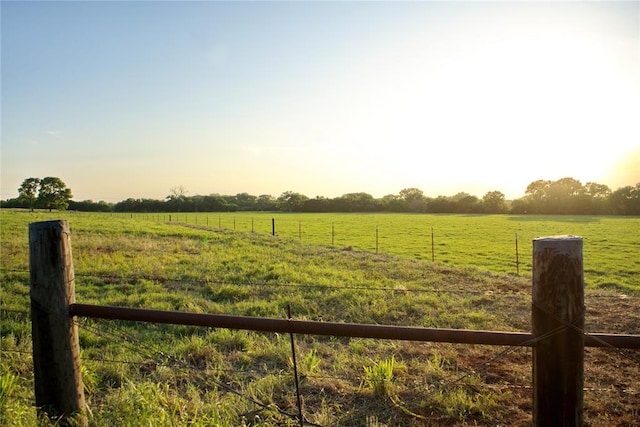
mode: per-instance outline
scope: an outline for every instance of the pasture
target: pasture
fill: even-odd
[[[277,236],[310,244],[351,248],[371,252],[386,253],[416,260],[433,261],[441,264],[459,267],[472,267],[493,272],[530,276],[532,240],[537,237],[560,235],[574,235],[584,237],[585,285],[595,288],[611,288],[626,292],[640,292],[640,217],[586,216],[555,215],[551,216],[529,215],[450,215],[400,214],[301,214],[248,212],[244,213],[202,214],[191,213],[155,215],[135,214],[131,217],[160,221],[171,221],[231,230],[271,234],[273,218]]]
[[[584,236],[587,320],[586,331],[640,334],[638,218],[421,215],[339,215],[248,213],[208,214],[151,215],[60,213],[1,211],[1,294],[0,424],[35,426],[29,311],[28,223],[50,219],[67,219],[71,227],[77,301],[82,303],[284,318],[289,305],[296,319],[450,328],[530,331],[530,281],[531,238],[544,235],[571,234]],[[78,319],[85,389],[92,425],[123,425],[270,426],[295,425],[296,396],[292,378],[292,354],[288,335],[89,319]],[[307,336],[295,336],[303,409],[308,425],[335,426],[531,425],[531,349]],[[638,419],[638,352],[589,348],[585,352],[585,421],[593,426],[630,425]],[[520,240],[520,277],[515,275],[515,232]],[[431,231],[433,226],[435,262],[431,262]],[[379,248],[375,254],[375,227],[378,226]],[[276,237],[271,236],[271,218],[276,221]]]

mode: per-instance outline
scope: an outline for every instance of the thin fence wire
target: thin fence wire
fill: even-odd
[[[183,284],[197,286],[215,285],[228,286],[251,287],[265,287],[303,289],[342,290],[349,290],[379,292],[412,293],[441,294],[483,295],[524,296],[531,295],[530,289],[514,291],[500,290],[493,290],[479,291],[464,289],[460,284],[457,288],[437,289],[427,289],[388,287],[357,285],[341,285],[307,284],[276,282],[239,282],[215,280],[177,279],[157,276],[137,275],[120,275],[110,274],[108,275],[100,274],[75,272],[75,278],[86,278],[106,280],[110,283],[124,283],[142,280],[152,281],[164,284]],[[29,274],[29,271],[19,270],[0,270],[0,272],[7,271],[23,274]]]
[[[444,289],[424,289],[401,287],[395,287],[356,285],[343,285],[309,284],[277,282],[242,282],[218,280],[203,280],[132,274],[127,275],[115,274],[104,274],[75,272],[75,278],[99,279],[113,283],[128,283],[142,280],[151,281],[163,284],[178,284],[196,286],[218,285],[223,286],[254,287],[270,287],[279,288],[335,290],[348,290],[380,292],[440,294],[483,295],[494,295],[516,297],[531,295],[531,288],[515,290],[496,289],[478,290],[472,290],[466,289],[461,285]],[[640,299],[640,295],[631,295],[622,293],[614,294],[604,294],[595,289],[585,294],[585,299],[595,298],[600,299],[604,298],[615,299]],[[0,273],[4,274],[8,272],[29,275],[29,270],[11,269],[0,269]],[[430,284],[425,282],[426,287]]]
[[[103,337],[108,337],[116,339],[124,337],[127,341],[127,346],[134,352],[149,358],[160,356],[165,360],[161,365],[193,372],[205,373],[206,369],[194,367],[176,357],[148,344],[143,344],[142,341],[136,339],[136,342],[131,342],[133,335],[114,326],[116,333],[105,333],[101,332],[96,328],[88,325],[84,322],[75,321],[76,325],[80,328],[88,330]],[[230,385],[207,376],[202,380],[210,382],[221,389],[237,396],[263,409],[274,409],[279,413],[293,420],[298,418],[298,415],[284,410],[272,403],[265,404],[239,391]],[[304,420],[307,425],[321,427],[323,426]],[[146,353],[143,353],[137,349],[143,349]]]
[[[93,324],[89,324],[89,319],[84,318],[76,323],[79,328],[102,337],[114,340],[124,345],[134,354],[141,356],[144,360],[139,361],[99,358],[86,358],[91,362],[125,364],[138,366],[150,359],[158,366],[164,366],[189,372],[203,374],[212,372],[221,374],[226,373],[249,378],[265,374],[265,371],[233,369],[227,370],[196,367],[157,347],[143,342],[141,338],[124,329],[122,325],[118,325],[113,322],[92,322],[101,324],[102,329]],[[502,350],[480,363],[469,368],[456,368],[464,371],[459,374],[447,376],[436,383],[425,383],[426,398],[440,390],[460,386],[467,377],[481,374],[490,367],[523,347],[513,346]],[[230,385],[207,376],[202,380],[211,382],[220,389],[233,394],[263,409],[275,409],[273,404],[266,405],[239,391]],[[556,319],[562,324],[545,335],[534,338],[522,344],[533,344],[539,340],[547,338],[562,331],[568,327],[575,329],[584,334],[588,335],[584,330]],[[310,379],[323,379],[348,381],[354,383],[363,382],[361,378],[345,376],[321,375],[306,375]],[[598,387],[590,387],[583,389],[587,392],[623,393],[638,395],[634,390],[623,390],[613,387],[604,388]],[[498,389],[530,389],[531,385],[513,384],[481,384],[481,388]],[[1,309],[5,313],[17,314],[25,317],[29,315],[29,311],[9,309]],[[280,414],[294,420],[298,419],[296,414],[275,407]],[[29,352],[17,350],[2,350],[2,352],[15,353],[26,356],[32,356]],[[303,421],[307,425],[323,427],[306,419]],[[402,406],[402,402],[394,401],[392,406]],[[104,331],[104,323],[109,323],[108,331]],[[288,376],[290,373],[278,372],[277,375]],[[639,362],[636,358],[628,357],[632,362]],[[29,398],[26,402],[33,403]],[[626,353],[619,353],[626,357]],[[420,417],[419,413],[413,415]]]
[[[477,365],[460,375],[451,375],[442,379],[436,384],[430,384],[431,387],[427,389],[426,398],[442,390],[458,386],[464,379],[472,375],[478,374],[485,370],[487,367],[505,357],[512,352],[521,348],[519,347],[508,347],[483,363]],[[137,343],[126,343],[146,351],[144,357],[149,357],[153,356],[149,352],[155,352],[157,356],[170,361],[170,363],[164,362],[158,364],[193,372],[198,372],[203,373],[211,369],[197,368],[175,357],[146,344],[142,344],[139,340]],[[247,396],[228,385],[210,378],[209,380],[224,390],[235,394],[263,408],[271,407],[274,405],[265,405]],[[121,337],[131,339],[132,335],[116,327],[112,327],[117,333],[109,333],[97,332],[96,327],[89,327],[85,324],[78,322],[79,327],[89,330],[102,336],[110,336],[114,339]],[[296,419],[297,415],[277,408],[278,412],[292,419]],[[353,383],[362,383],[362,378],[346,377],[347,380]],[[339,377],[329,376],[330,379],[340,379],[344,381],[345,377]],[[305,420],[305,424],[316,426],[320,425]],[[559,332],[564,328],[558,328],[558,330],[546,335],[551,335]],[[394,401],[394,406],[398,406],[400,403]],[[539,337],[531,341],[544,338],[545,337]],[[314,376],[308,376],[310,379]],[[510,388],[506,386],[502,388]]]
[[[261,282],[234,282],[211,280],[189,280],[139,275],[105,275],[86,273],[76,273],[76,278],[88,278],[121,282],[140,280],[148,280],[163,283],[177,283],[195,286],[216,285],[293,288],[298,289],[353,290],[375,292],[453,294],[470,295],[484,295],[488,294],[511,297],[531,296],[530,289],[519,291],[472,291],[460,287],[453,289],[414,289],[360,285],[354,286]],[[152,359],[155,364],[182,370],[202,373],[209,372],[241,374],[248,376],[264,374],[264,371],[234,369],[230,370],[198,368],[161,349],[143,342],[140,338],[115,325],[111,331],[105,332],[85,320],[76,322],[78,327],[102,337],[117,340],[125,345],[132,353],[147,359]],[[483,373],[490,367],[517,350],[522,350],[522,347],[512,346],[504,349],[489,357],[482,362],[469,368],[459,368],[464,372],[454,375],[450,375],[437,383],[436,387],[427,388],[427,394],[436,393],[438,389],[455,387],[471,376]],[[631,361],[640,364],[640,358],[613,346],[589,334],[584,330],[555,318],[560,323],[559,327],[542,336],[538,336],[523,344],[531,344],[558,333],[567,328],[571,328],[586,336],[590,336],[602,344],[606,348]],[[267,405],[243,394],[229,385],[211,378],[206,378],[221,389],[234,394],[264,409],[273,409],[273,405]],[[134,361],[100,358],[87,358],[93,362],[138,365],[145,361]],[[362,378],[340,376],[323,376],[306,375],[311,379],[343,380],[358,383]],[[5,318],[7,314],[26,318],[30,317],[30,311],[0,308]],[[483,384],[483,387],[494,388],[532,388],[526,385],[499,385]],[[597,298],[625,298],[636,299],[640,296],[630,295],[597,295]],[[591,388],[584,389],[591,392],[622,392],[615,388]],[[28,270],[0,268],[0,272],[5,273],[29,274]],[[276,407],[277,412],[295,421],[298,415]],[[31,356],[30,352],[7,349],[0,349],[4,353],[14,353]],[[305,425],[320,426],[305,420]],[[291,375],[287,373],[277,373],[281,375]]]

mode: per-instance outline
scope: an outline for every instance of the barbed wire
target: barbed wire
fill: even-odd
[[[494,363],[520,347],[513,346],[502,351],[484,363],[473,368],[464,374],[448,380],[446,379],[439,381],[436,387],[432,387],[427,390],[427,396],[437,393],[439,390],[454,387],[466,378],[479,372],[485,369],[492,363]],[[157,350],[147,345],[138,345],[142,348],[156,352],[163,357],[169,357],[172,363],[169,366],[186,370],[200,372],[205,372],[206,368],[198,368],[190,365],[173,356]],[[229,385],[210,378],[208,379],[224,390],[239,396],[265,409],[270,408],[274,408],[274,404],[266,405],[236,390]],[[402,402],[396,399],[392,399],[393,406],[397,406],[405,412],[419,418],[423,416],[414,413],[402,406]],[[297,415],[281,410],[276,404],[275,408],[278,412],[293,419],[298,419]],[[559,332],[564,328],[558,328],[543,336],[528,340],[533,342]],[[119,333],[126,337],[131,337],[131,335],[119,329]],[[305,423],[313,426],[322,427],[322,426],[305,420]],[[97,332],[95,327],[88,328],[93,332],[104,336],[101,332]],[[78,326],[86,329],[86,325],[76,322]],[[354,381],[353,377],[347,380]],[[339,379],[334,377],[329,377],[332,379]],[[362,379],[357,379],[360,383]]]
[[[249,376],[263,374],[268,370],[253,370],[238,368],[231,369],[211,368],[199,368],[192,366],[188,368],[182,368],[190,371],[197,370],[209,371],[223,373],[231,373]],[[339,380],[348,381],[354,384],[361,381],[360,377],[340,375],[326,375],[304,374],[304,377],[313,380]],[[139,366],[147,361],[136,361],[82,356],[83,361]],[[611,392],[638,395],[640,391],[617,388],[612,385],[608,387],[584,387],[582,391],[589,392]],[[533,385],[517,384],[501,384],[499,385],[483,383],[480,387],[491,389],[533,389]],[[10,353],[19,354],[28,358],[32,358],[34,354],[30,351],[9,349],[0,349],[0,353]],[[157,362],[153,365],[162,367],[175,368],[181,368],[174,365]],[[281,376],[290,376],[290,373],[281,371],[274,374]],[[439,383],[439,387],[445,388],[452,385],[448,384]],[[429,385],[432,383],[425,383],[422,385]]]
[[[640,364],[640,357],[633,357],[623,350],[625,349],[618,348],[593,334],[589,333],[583,328],[581,328],[574,324],[566,321],[560,318],[556,315],[540,305],[533,301],[532,302],[532,306],[544,313],[548,317],[560,324],[559,328],[565,329],[569,328],[581,334],[582,336],[591,338],[597,342],[603,347],[614,351],[621,356],[635,363]]]
[[[124,342],[131,351],[147,359],[151,358],[156,366],[165,366],[202,374],[206,372],[231,373],[238,375],[262,375],[265,371],[234,369],[227,370],[196,367],[152,345],[142,343],[140,339],[113,322],[109,322],[111,331],[100,330],[96,325],[91,325],[86,317],[82,321],[76,321],[77,326],[99,336]],[[425,387],[427,397],[441,390],[458,386],[468,377],[481,374],[491,366],[511,353],[522,348],[521,346],[510,346],[497,353],[492,357],[468,369],[460,375],[446,377],[435,383],[425,384],[431,387]],[[292,419],[297,419],[297,415],[283,410],[272,403],[267,405],[239,391],[230,385],[207,376],[203,381],[210,381],[222,390],[236,395],[248,401],[264,410],[269,409],[275,410],[279,413]],[[523,342],[522,345],[531,345],[540,340],[548,338],[563,331],[568,327],[576,327],[558,319],[560,325],[547,333]],[[146,361],[123,360],[91,357],[86,359],[94,362],[127,364],[139,366]],[[360,378],[346,376],[320,375],[305,375],[310,379],[346,380],[354,383],[361,382]],[[484,384],[474,384],[474,387],[487,387],[497,389],[527,389],[532,386],[507,384],[496,385]],[[608,388],[598,388],[592,387],[583,389],[590,392],[613,392],[637,395],[633,390],[624,390],[612,387]],[[398,407],[408,414],[419,418],[424,416],[415,413],[403,406],[404,402],[390,396],[392,406]],[[3,350],[3,351],[29,355],[29,352],[17,350]],[[14,310],[5,310],[14,313],[26,314],[26,311]],[[313,423],[305,419],[307,425],[323,427],[319,424]],[[276,375],[286,375],[283,371]],[[159,358],[160,362],[155,361]],[[581,332],[586,333],[578,328]]]
[[[491,289],[485,290],[471,290],[460,287],[448,289],[419,289],[415,288],[395,287],[366,286],[362,285],[341,285],[307,284],[279,282],[242,282],[218,280],[205,280],[138,275],[124,275],[83,273],[75,272],[75,278],[84,278],[103,279],[111,282],[116,281],[122,282],[144,280],[153,281],[164,284],[180,284],[204,286],[209,285],[259,287],[275,287],[305,289],[342,290],[370,291],[375,292],[420,293],[447,294],[445,293],[457,294],[480,295],[502,295],[515,297],[531,295],[531,290],[508,291],[499,289],[495,290]],[[7,270],[13,272],[28,274],[28,271],[19,270]]]
[[[117,281],[123,283],[141,280],[146,280],[164,284],[182,284],[196,286],[216,285],[225,286],[268,287],[276,287],[302,289],[347,290],[379,292],[442,294],[481,295],[496,295],[512,297],[531,296],[531,288],[513,290],[497,289],[475,290],[466,289],[461,286],[443,289],[424,289],[400,287],[353,285],[308,284],[284,282],[259,282],[215,280],[165,277],[157,276],[104,274],[75,272],[75,278],[83,278],[102,279],[110,282]],[[593,298],[630,299],[640,299],[640,295],[622,293],[612,294],[603,294],[600,289],[586,289],[590,292],[585,293],[585,299]],[[8,272],[22,274],[29,274],[29,270],[9,269],[0,269],[0,273]]]
[[[259,407],[263,410],[270,409],[275,410],[279,413],[292,419],[298,419],[298,415],[286,411],[273,404],[266,404],[255,399],[240,392],[228,384],[206,376],[205,381],[211,382],[221,389],[237,396]],[[174,356],[166,353],[160,349],[147,345],[142,345],[141,341],[137,340],[135,347],[132,343],[127,342],[129,348],[136,353],[142,354],[136,349],[141,348],[161,356],[172,363],[168,364],[166,363],[162,364],[170,367],[183,369],[191,371],[202,372],[206,370],[196,368]],[[87,327],[86,323],[81,323],[76,320],[75,323],[80,328],[86,329],[101,336],[106,336],[93,327]],[[119,329],[120,336],[129,337],[133,336]],[[321,427],[323,426],[305,420],[305,423],[312,426]],[[153,358],[151,355],[147,354],[147,357]]]

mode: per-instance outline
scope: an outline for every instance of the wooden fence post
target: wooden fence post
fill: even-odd
[[[29,223],[29,243],[30,283],[34,376],[36,405],[39,416],[45,416],[55,421],[57,425],[88,425],[80,366],[78,331],[69,311],[69,305],[75,303],[75,292],[74,273],[71,253],[70,230],[67,221],[62,220]]]
[[[533,334],[538,340],[533,347],[533,408],[533,420],[535,426],[546,426],[563,427],[583,425],[584,343],[584,288],[582,251],[583,245],[582,238],[573,236],[559,236],[533,239],[533,255],[532,326]]]

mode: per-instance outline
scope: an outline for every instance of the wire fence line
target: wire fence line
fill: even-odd
[[[502,289],[481,291],[466,289],[460,285],[456,288],[436,289],[424,289],[401,287],[387,287],[359,285],[343,285],[309,284],[277,282],[259,282],[189,279],[142,275],[125,275],[89,273],[84,273],[75,271],[75,278],[88,278],[105,280],[111,283],[123,283],[142,280],[152,281],[164,284],[183,284],[196,286],[217,285],[248,287],[264,287],[304,289],[345,290],[409,293],[425,293],[440,294],[444,293],[476,295],[531,296],[531,290],[527,288],[515,291],[510,291]],[[9,272],[28,275],[30,271],[15,269],[0,269],[1,272]],[[640,298],[635,296],[627,296],[631,298]],[[430,285],[426,281],[424,285]]]
[[[214,378],[225,373],[251,378],[269,373],[265,371],[235,369],[231,370],[198,367],[146,342],[113,322],[99,322],[104,325],[108,323],[110,330],[106,331],[90,324],[87,318],[83,318],[76,321],[77,326],[84,330],[102,337],[116,340],[144,359],[139,361],[98,358],[86,358],[90,362],[128,364],[138,366],[150,359],[154,365],[168,367],[207,376],[199,380],[211,383],[221,390],[234,394],[263,410],[268,409],[274,409],[283,416],[296,420],[298,415],[278,407],[271,403],[267,405],[240,391],[230,383],[225,383]],[[510,346],[498,352],[481,363],[468,368],[457,367],[456,372],[461,369],[462,373],[452,374],[436,383],[427,383],[423,384],[427,396],[440,390],[461,385],[465,379],[471,376],[481,374],[494,364],[500,361],[522,347]],[[321,375],[323,376],[305,375],[310,380],[324,379],[348,381],[354,383],[362,382],[362,378],[343,376]],[[567,327],[577,329],[574,325],[568,324],[556,318],[560,322],[560,326],[546,334],[531,339],[530,346],[540,340],[559,333]],[[476,384],[476,386],[498,389],[527,389],[531,386],[520,384]],[[591,392],[610,392],[636,394],[632,391],[622,390],[610,387],[606,388],[591,387],[584,390]],[[27,310],[2,309],[3,313],[27,318],[29,314]],[[634,362],[640,362],[637,358],[631,357],[624,353],[618,353]],[[8,352],[13,352],[26,355],[30,353],[14,350],[2,350]],[[322,426],[305,419],[305,424],[315,426]],[[585,330],[578,329],[584,336],[589,335]],[[395,407],[403,403],[390,401]],[[276,375],[288,375],[279,370]],[[212,379],[210,373],[216,374]],[[614,347],[603,343],[610,348]]]
[[[293,420],[297,419],[297,415],[293,413],[278,407],[272,403],[267,404],[260,402],[240,391],[232,383],[219,381],[215,376],[211,378],[211,373],[230,373],[251,378],[269,373],[264,370],[244,370],[240,369],[228,370],[206,367],[198,367],[143,340],[113,322],[92,322],[101,323],[101,328],[89,324],[89,319],[83,318],[76,321],[76,325],[81,329],[105,338],[112,339],[124,344],[143,360],[136,361],[90,357],[82,358],[91,362],[124,364],[128,365],[141,366],[151,360],[154,365],[168,367],[193,374],[199,374],[199,380],[214,385],[222,391],[234,394],[243,399],[262,409],[274,409],[280,414]],[[464,372],[452,374],[436,382],[426,382],[422,384],[427,396],[439,392],[440,390],[459,386],[465,378],[475,375],[480,375],[491,366],[505,358],[510,354],[523,348],[511,346],[496,353],[483,362],[468,368],[456,367]],[[305,375],[310,380],[322,379],[337,380],[344,380],[354,383],[362,383],[362,377],[324,375]],[[474,387],[494,389],[529,389],[532,387],[524,384],[479,384],[475,383]],[[621,390],[614,387],[586,387],[583,391],[594,392],[623,393],[637,395],[633,390]],[[531,344],[537,341],[558,333],[568,325],[564,324],[543,336],[533,338]],[[3,352],[16,353],[27,356],[31,356],[30,352],[15,350],[3,350]],[[305,419],[305,425],[322,427],[321,425]],[[279,370],[275,375],[288,376],[291,374]],[[19,310],[4,310],[15,314]],[[394,407],[402,403],[391,402]]]
[[[396,250],[401,246],[391,244],[386,240],[402,235],[410,236],[412,241],[423,242],[416,246],[422,248],[419,256],[414,252],[411,258],[429,259],[434,262],[442,256],[449,254],[449,249],[437,247],[445,243],[441,240],[437,240],[455,233],[450,230],[444,234],[437,234],[433,226],[429,226],[420,233],[389,231],[385,233],[381,231],[386,229],[378,224],[369,224],[370,228],[366,231],[340,228],[335,222],[321,224],[326,227],[308,226],[314,222],[307,222],[288,220],[280,221],[270,217],[268,222],[264,216],[260,217],[262,221],[258,227],[254,218],[243,215],[234,216],[226,215],[210,215],[203,213],[195,213],[149,214],[140,213],[126,215],[133,219],[143,219],[148,221],[163,222],[173,225],[190,227],[205,230],[215,231],[224,230],[265,234],[333,247],[339,246],[351,249],[355,248],[367,252],[397,254],[404,252]],[[505,271],[520,275],[520,266],[531,264],[520,259],[518,237],[518,233],[506,233],[505,237],[513,247],[506,256],[496,256],[489,258],[502,266]],[[475,254],[484,259],[488,258],[483,254]]]
[[[551,313],[546,313],[556,320],[559,325],[545,334],[525,339],[522,343],[517,344],[512,341],[509,342],[515,344],[511,347],[507,346],[504,350],[496,354],[491,358],[484,361],[461,373],[456,369],[456,376],[450,376],[441,381],[446,387],[450,387],[461,384],[467,378],[473,375],[477,375],[488,369],[488,367],[504,358],[520,345],[532,346],[538,342],[561,333],[567,329],[576,329],[574,325],[569,325],[554,317]],[[149,347],[141,351],[141,342],[134,337],[128,336],[123,336],[120,332],[111,337],[121,345],[125,344],[133,353],[142,355],[144,357],[152,359],[154,364],[156,360],[161,360],[162,363],[167,364],[171,363],[172,365],[176,364],[183,369],[191,369],[192,367],[190,363],[180,359],[162,349]],[[90,311],[71,310],[74,307],[69,307],[70,314],[77,314],[83,316],[92,316]],[[389,288],[380,288],[387,292],[405,291],[405,289]],[[224,390],[224,383],[215,380],[214,387]],[[386,335],[367,335],[373,337],[377,336],[381,338],[389,339],[393,339]],[[434,392],[438,387],[431,387],[424,391],[429,395],[428,391]],[[135,317],[128,317],[111,317],[114,319],[136,319]],[[75,276],[71,275],[74,277],[64,280],[71,284],[75,280]],[[278,412],[288,416],[291,414],[278,408]],[[542,312],[546,311],[538,307],[534,304],[535,308]],[[579,329],[580,334],[585,335],[586,331]],[[358,289],[366,289],[370,291],[372,289],[358,287]],[[332,335],[340,336],[339,333],[332,333]],[[368,337],[364,335],[351,335],[355,336]],[[229,328],[234,329],[234,326],[225,326]],[[240,329],[252,329],[248,328],[240,327]],[[607,342],[603,341],[601,343],[607,345]],[[233,392],[233,390],[225,389],[229,392]],[[397,401],[393,405],[400,405]],[[109,313],[103,316],[110,317]],[[465,342],[463,341],[451,341],[454,342]],[[338,289],[342,289],[342,287],[335,287]],[[469,343],[475,342],[473,341],[466,341]],[[107,306],[102,308],[110,309]],[[74,304],[78,306],[83,304]],[[293,357],[295,361],[295,352]],[[259,330],[267,330],[265,329],[256,329]],[[110,279],[113,280],[113,275]],[[301,333],[308,333],[306,332],[298,332]],[[312,334],[314,332],[307,332]],[[140,320],[143,318],[137,318]]]
[[[88,273],[84,273],[75,271],[75,278],[87,278],[100,279],[111,282],[125,283],[129,281],[147,280],[160,283],[196,285],[220,285],[266,287],[276,287],[306,289],[349,290],[418,293],[444,293],[478,295],[531,296],[531,289],[525,288],[513,291],[503,289],[489,290],[470,290],[461,286],[443,289],[408,288],[403,285],[399,287],[387,287],[359,285],[342,285],[310,284],[279,282],[258,282],[197,279],[174,278],[161,276]],[[598,294],[597,298],[621,298],[638,299],[640,296],[623,294],[610,295]],[[28,275],[29,270],[13,269],[0,269],[1,273],[8,273],[6,272]],[[426,281],[424,285],[430,285]]]
[[[405,286],[399,287],[387,287],[359,285],[343,285],[309,284],[277,282],[256,282],[174,278],[158,276],[142,275],[133,275],[85,273],[75,271],[75,278],[87,278],[104,280],[110,283],[124,283],[142,280],[151,281],[163,284],[180,284],[194,286],[218,285],[223,286],[254,287],[265,287],[301,289],[342,290],[370,291],[375,292],[411,293],[440,294],[484,295],[514,297],[531,296],[531,288],[525,288],[514,290],[497,289],[485,290],[471,290],[460,285],[443,289],[409,288]],[[621,293],[602,293],[597,288],[585,293],[585,300],[596,299],[636,300],[640,299],[640,295]],[[8,272],[23,275],[29,275],[29,270],[13,269],[4,269],[0,268],[0,272],[4,274]]]

